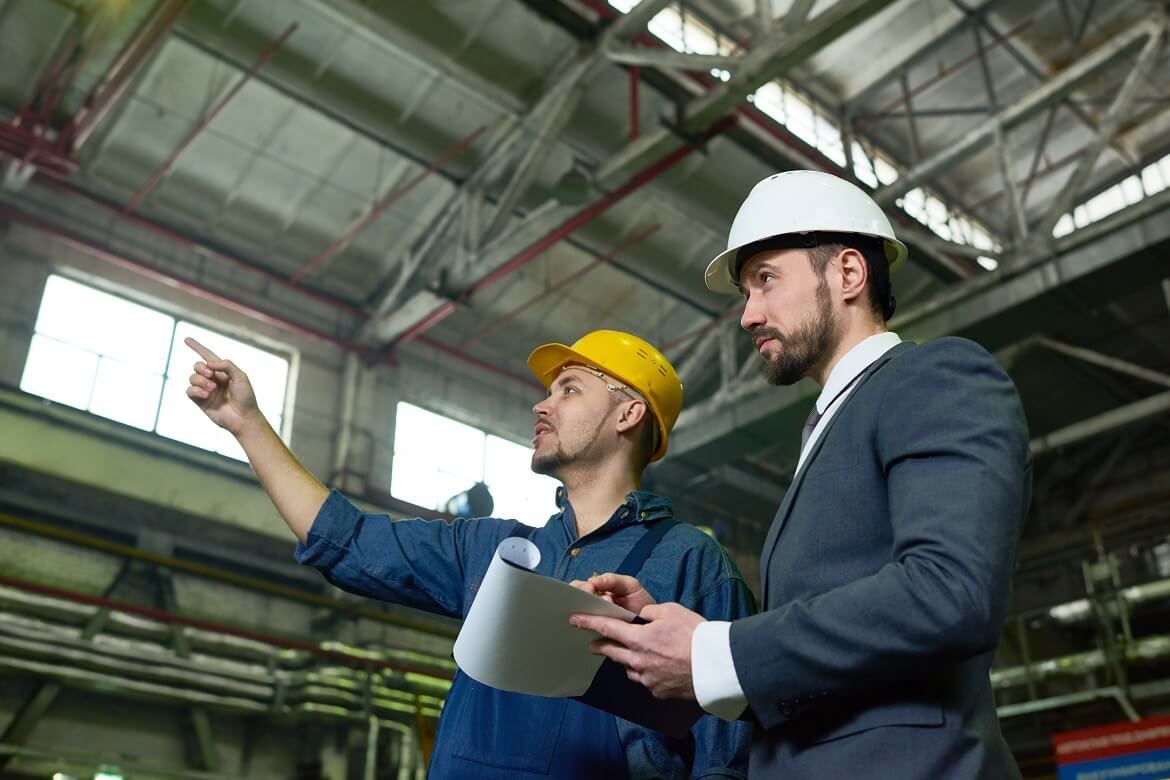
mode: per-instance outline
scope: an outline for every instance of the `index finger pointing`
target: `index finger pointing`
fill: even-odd
[[[192,337],[185,337],[184,342],[187,346],[196,352],[206,361],[219,361],[221,360],[215,353]]]

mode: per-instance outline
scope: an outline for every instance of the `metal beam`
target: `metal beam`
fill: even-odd
[[[1170,242],[1170,221],[1164,218],[1170,206],[1170,189],[1136,205],[1053,242],[1051,250],[1038,251],[1027,270],[1009,274],[999,271],[980,275],[950,286],[932,299],[896,318],[890,326],[904,338],[923,341],[949,334],[969,332],[1014,309],[1033,302],[1063,286],[1100,272],[1148,248]],[[672,436],[670,457],[679,457],[702,450],[704,458],[726,463],[740,454],[730,440],[739,432],[782,419],[799,420],[816,388],[806,383],[774,389],[759,381],[732,395],[714,397],[683,410]]]
[[[1141,85],[1165,43],[1166,21],[1163,15],[1160,33],[1150,36],[1097,129],[1095,137],[1084,150],[1075,168],[1058,195],[1051,200],[1049,209],[1036,231],[1042,236],[1049,236],[1062,215],[1070,211],[1092,173],[1100,154],[1111,141],[1127,117]]]
[[[622,178],[629,170],[641,168],[677,144],[676,132],[691,133],[699,131],[730,111],[761,85],[784,74],[848,31],[891,4],[894,0],[842,0],[812,20],[795,34],[771,36],[765,39],[742,56],[739,66],[728,80],[698,96],[684,107],[679,129],[662,127],[630,144],[609,158],[598,170],[597,180],[604,186]]]
[[[957,15],[948,27],[929,37],[927,41],[908,54],[904,54],[899,47],[889,47],[884,51],[875,52],[875,59],[861,76],[864,80],[850,87],[848,92],[842,96],[845,103],[853,104],[882,88],[903,69],[910,69],[922,64],[938,50],[952,45],[975,21],[976,16],[982,16],[994,11],[997,6],[1004,4],[1007,0],[989,0],[974,11],[974,16]],[[931,29],[922,31],[931,34]]]
[[[1046,79],[1045,69],[1033,62],[1012,44],[1005,43],[1004,49],[1010,55],[1033,77],[1042,82]],[[1086,112],[1078,106],[1065,99],[1064,102],[1076,118],[1086,127],[1095,133],[1098,128]],[[1004,37],[984,14],[975,21],[994,37],[1000,38]],[[969,16],[976,12],[963,0],[951,0],[952,4]],[[1134,163],[1128,151],[1119,145],[1114,144],[1114,148],[1122,160],[1130,164]],[[1092,13],[1092,1],[1088,13]]]
[[[417,273],[440,246],[457,207],[489,183],[501,165],[513,159],[526,135],[526,126],[543,121],[546,135],[538,140],[536,150],[530,147],[505,192],[498,209],[489,228],[498,231],[549,151],[558,130],[568,118],[580,97],[580,90],[594,68],[605,62],[604,50],[639,32],[670,0],[645,0],[605,28],[593,45],[567,59],[549,81],[541,95],[522,117],[508,126],[479,165],[464,181],[426,231],[420,245],[412,248],[410,256],[377,287],[382,291],[371,306],[377,314],[363,327],[359,336],[361,341],[383,343],[392,338],[415,337],[454,309],[431,291],[421,289]],[[404,323],[399,311],[402,306],[426,306],[418,302],[429,297],[436,300],[425,318]],[[438,275],[439,263],[428,266],[433,275]],[[462,275],[467,268],[446,268]],[[558,108],[567,108],[566,114],[557,114]]]
[[[994,141],[1000,173],[1008,197],[1005,205],[1011,230],[1017,244],[1027,237],[1028,230],[1027,221],[1020,196],[1011,169],[1007,145],[1009,139],[1001,124],[996,130]],[[983,46],[979,28],[975,27],[973,31],[975,46],[979,56],[980,69],[992,114],[999,114],[1000,108],[986,53]]]
[[[563,86],[564,91],[559,100],[547,109],[538,129],[513,172],[507,186],[497,201],[495,211],[485,227],[478,233],[480,241],[489,241],[499,235],[513,215],[514,210],[551,151],[559,141],[563,131],[572,117],[585,91],[583,78],[588,68],[580,67],[566,77]]]
[[[1140,23],[1128,28],[1074,63],[1064,71],[1004,110],[984,121],[936,154],[917,164],[891,184],[877,190],[873,197],[881,205],[890,205],[895,199],[980,149],[993,140],[998,133],[1019,125],[1033,114],[1057,102],[1083,82],[1111,65],[1137,44],[1162,35],[1165,28],[1165,17],[1161,12],[1152,14]]]
[[[1033,439],[1029,444],[1033,455],[1039,455],[1152,417],[1170,412],[1170,390],[1112,410]]]
[[[580,210],[567,209],[551,202],[540,208],[494,246],[485,250],[473,268],[455,269],[448,281],[448,295],[465,301],[538,257],[561,240],[567,238],[629,195],[664,173],[692,153],[696,147],[684,144],[633,176],[620,187]],[[421,289],[408,298],[403,306],[397,308],[386,317],[370,320],[381,343],[390,342],[391,350],[417,338],[455,310],[455,301],[426,289]],[[701,137],[706,141],[724,131],[735,120],[729,119],[714,124]]]
[[[768,34],[772,27],[774,22],[774,11],[772,0],[755,0],[755,22],[758,32],[756,37],[762,36]],[[800,0],[805,3],[808,0]]]
[[[253,64],[240,78],[207,112],[163,163],[127,202],[124,208],[125,213],[131,213],[165,176],[169,174],[179,157],[210,124],[223,109],[235,96],[276,53],[299,27],[299,22],[293,22],[259,55]]]
[[[1034,343],[1070,357],[1132,376],[1166,387],[1170,387],[1170,375],[1156,371],[1113,357],[1105,355],[1095,351],[1067,344],[1056,340],[1041,336],[1034,339]]]
[[[786,33],[790,34],[805,24],[808,20],[808,16],[817,0],[795,0],[785,14],[781,21],[781,26]],[[771,0],[761,0],[767,3],[770,8]]]
[[[699,71],[705,73],[714,68],[734,69],[742,60],[742,55],[728,55],[685,53],[666,48],[655,48],[627,45],[612,45],[603,52],[607,58],[616,64],[663,68],[673,68]]]

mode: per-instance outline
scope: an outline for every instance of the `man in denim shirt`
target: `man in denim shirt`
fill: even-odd
[[[541,551],[538,572],[565,581],[584,581],[596,573],[618,570],[641,538],[663,522],[666,532],[636,573],[649,595],[659,602],[679,602],[709,618],[726,620],[750,614],[755,604],[738,571],[715,541],[688,524],[674,523],[669,500],[638,489],[643,468],[666,453],[669,434],[682,405],[682,387],[672,366],[657,349],[637,337],[614,331],[594,331],[572,345],[546,344],[532,353],[528,365],[550,392],[535,408],[532,469],[562,481],[557,493],[558,511],[543,528],[531,529],[514,520],[485,518],[449,521],[399,520],[364,513],[312,476],[282,443],[257,408],[247,375],[190,338],[186,342],[202,357],[189,381],[188,396],[217,424],[235,435],[276,507],[298,539],[297,560],[319,569],[330,582],[348,591],[457,618],[465,617],[499,542],[511,536],[526,535]],[[750,727],[704,715],[685,739],[670,738],[573,700],[526,696],[485,687],[458,671],[444,707],[429,771],[430,777],[492,780],[521,777],[608,778],[744,777]]]

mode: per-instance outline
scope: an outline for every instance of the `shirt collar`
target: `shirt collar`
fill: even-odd
[[[608,522],[631,523],[648,522],[662,518],[673,516],[673,507],[670,499],[647,491],[631,491],[626,497],[624,502],[615,512]],[[556,491],[556,505],[562,513],[569,507],[567,492],[563,486],[559,486]]]
[[[890,349],[901,342],[900,336],[892,332],[884,332],[869,337],[858,343],[843,356],[834,367],[816,402],[817,413],[823,415],[831,403],[864,371]]]

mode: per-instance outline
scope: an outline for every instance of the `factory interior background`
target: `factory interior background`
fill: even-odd
[[[679,517],[712,533],[757,588],[760,545],[797,463],[800,426],[818,391],[811,382],[771,388],[739,323],[743,300],[710,295],[701,278],[751,185],[775,171],[823,169],[859,184],[886,210],[911,259],[892,278],[899,305],[890,329],[918,342],[954,334],[989,349],[1019,387],[1031,430],[1036,486],[1015,572],[1013,603],[991,674],[1002,728],[1025,778],[1056,778],[1053,734],[1170,714],[1170,8],[1152,0],[100,0],[0,0],[0,776],[15,778],[422,778],[450,677],[456,622],[342,593],[293,561],[293,541],[234,443],[185,398],[192,335],[249,371],[265,413],[308,468],[365,508],[398,517],[472,515],[467,490],[486,483],[497,515],[541,525],[554,510],[555,481],[528,471],[534,404],[545,392],[524,364],[532,347],[605,327],[633,332],[662,347],[679,371],[687,397],[666,458],[649,470],[646,487],[672,498]]]

